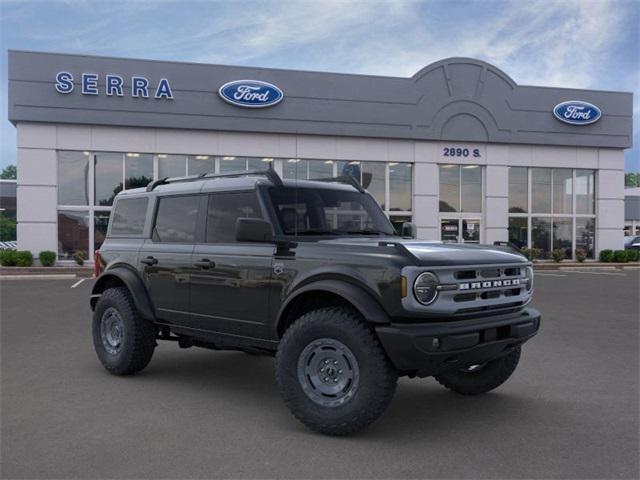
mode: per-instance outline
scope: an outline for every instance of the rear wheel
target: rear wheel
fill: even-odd
[[[513,373],[518,365],[521,353],[520,346],[507,355],[485,363],[469,366],[463,369],[436,375],[435,378],[438,382],[447,388],[457,393],[465,395],[475,395],[485,393],[498,387],[504,383]]]
[[[389,362],[376,338],[357,313],[349,309],[332,307],[316,310],[303,315],[284,333],[276,357],[276,376],[284,401],[296,418],[312,430],[329,435],[345,435],[362,429],[377,419],[386,409],[394,394],[397,380],[397,372]]]
[[[138,372],[145,368],[152,357],[156,344],[156,326],[139,316],[129,292],[125,287],[109,288],[102,294],[95,307],[92,325],[92,329],[94,348],[103,366],[111,373],[118,375],[126,375]]]

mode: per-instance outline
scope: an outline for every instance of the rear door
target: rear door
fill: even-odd
[[[193,271],[191,261],[197,232],[198,216],[201,200],[206,197],[198,195],[159,196],[151,238],[145,241],[139,256],[140,268],[157,317],[167,323],[188,324],[189,315],[190,276]]]
[[[196,244],[192,258],[192,263],[196,269],[191,276],[191,310],[193,327],[237,337],[265,338],[267,334],[269,293],[271,286],[271,277],[273,257],[275,248],[273,244],[259,243],[238,243],[235,239],[235,230],[236,220],[241,217],[264,218],[256,190],[240,192],[225,192],[208,194],[205,243]]]

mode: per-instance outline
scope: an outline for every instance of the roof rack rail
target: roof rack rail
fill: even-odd
[[[175,183],[196,181],[205,179],[224,178],[264,175],[277,186],[282,186],[283,184],[282,179],[271,165],[269,168],[243,171],[238,171],[222,173],[205,173],[198,175],[179,177],[166,177],[152,181],[147,185],[146,190],[148,192],[154,190],[157,186],[166,184]]]
[[[364,188],[357,179],[350,175],[345,175],[343,176],[334,177],[328,178],[323,178],[313,179],[313,181],[330,182],[334,182],[339,183],[348,184],[352,186],[357,189],[361,193],[366,193]]]

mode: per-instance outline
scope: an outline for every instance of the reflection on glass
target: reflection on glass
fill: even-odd
[[[455,165],[439,165],[440,204],[439,208],[440,212],[458,212],[460,209],[460,167]]]
[[[63,205],[88,205],[89,164],[90,154],[84,152],[58,151],[58,204]]]
[[[282,169],[283,173],[283,178],[290,179],[307,179],[307,161],[299,159],[287,159],[283,161],[283,165]]]
[[[587,258],[594,258],[595,242],[595,218],[576,218],[576,249],[584,249],[587,253]]]
[[[374,198],[381,208],[385,209],[385,175],[386,165],[382,162],[362,162],[361,165],[362,171],[363,185]]]
[[[315,179],[330,178],[334,177],[333,170],[333,162],[327,163],[326,161],[318,160],[307,160],[308,174],[308,179]]]
[[[220,158],[220,171],[221,173],[247,170],[247,160],[245,157],[225,156]]]
[[[551,219],[542,217],[533,217],[532,220],[532,232],[531,230],[532,247],[540,250],[539,258],[545,259],[549,258],[551,242]]]
[[[576,204],[576,213],[581,214],[595,214],[595,174],[593,170],[576,170],[576,182],[575,186]]]
[[[84,211],[80,212],[76,211],[61,211],[58,211],[58,255],[60,259],[72,259],[74,252],[82,252],[83,258],[88,259],[89,239],[89,211]]]
[[[125,156],[125,188],[127,189],[145,187],[153,180],[153,156],[149,154],[126,153]]]
[[[268,168],[273,162],[273,158],[247,158],[247,170],[263,170]]]
[[[412,221],[412,217],[410,216],[405,216],[399,215],[401,216],[392,215],[394,216],[390,216],[390,220],[394,227],[394,228],[398,234],[402,234],[402,228],[404,223],[411,223]]]
[[[95,205],[106,206],[111,206],[115,197],[123,188],[123,153],[96,153],[95,158]]]
[[[466,165],[461,168],[461,195],[462,199],[461,212],[474,212],[478,213],[482,211],[482,170],[480,166],[474,165]]]
[[[553,218],[553,249],[560,249],[564,251],[566,258],[572,258],[573,255],[572,250],[572,218]]]
[[[408,163],[389,163],[389,177],[390,211],[410,211],[412,207],[412,165]]]
[[[198,155],[194,156],[189,156],[187,161],[188,167],[188,175],[198,175],[210,173],[214,173],[215,169],[215,159],[213,156],[203,155]]]
[[[110,215],[110,212],[106,212],[96,211],[94,214],[94,251],[99,249],[103,242],[106,237],[108,224]]]
[[[509,213],[526,213],[528,210],[528,182],[527,167],[509,167]]]
[[[457,243],[459,240],[459,219],[441,219],[441,240],[446,243]]]
[[[509,241],[515,245],[519,248],[523,248],[527,247],[528,243],[528,235],[527,218],[523,218],[511,217],[509,220],[509,225],[508,229]]]
[[[182,155],[158,155],[158,178],[173,177],[179,177],[186,176],[186,157]]]
[[[573,193],[572,186],[572,169],[553,169],[553,213],[559,214],[566,213],[572,213],[572,197]]]
[[[551,169],[547,168],[531,168],[532,184],[532,213],[551,213]]]

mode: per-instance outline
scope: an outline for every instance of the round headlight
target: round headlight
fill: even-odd
[[[529,266],[530,267],[526,267],[526,273],[525,271],[526,279],[526,287],[528,292],[530,292],[533,290],[533,286],[534,278],[533,268]]]
[[[437,276],[430,272],[426,272],[419,275],[416,279],[414,285],[414,294],[416,298],[421,304],[426,305],[430,304],[436,299],[438,291],[437,287],[439,283]]]

